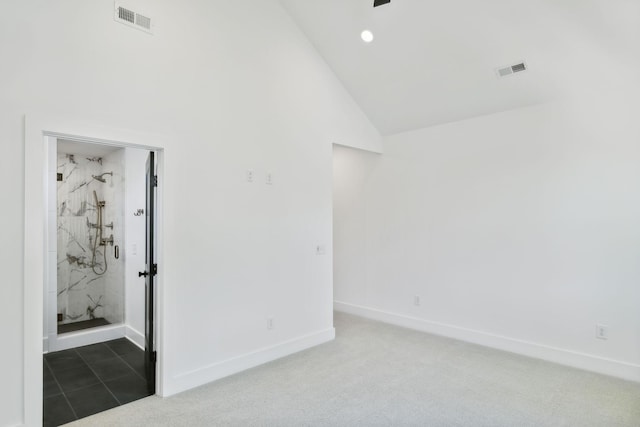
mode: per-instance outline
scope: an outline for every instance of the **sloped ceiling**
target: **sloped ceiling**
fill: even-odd
[[[577,73],[598,60],[585,54],[596,50],[608,55],[638,55],[640,0],[453,0],[442,1],[414,0],[396,0],[374,9],[372,0],[279,0],[331,67],[365,113],[383,135],[387,135],[548,101],[561,93]],[[495,69],[525,60],[529,67],[527,72],[499,79]],[[370,29],[376,38],[367,45],[359,38],[363,29]]]

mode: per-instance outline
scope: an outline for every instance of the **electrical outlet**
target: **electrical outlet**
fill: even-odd
[[[246,173],[246,181],[250,183],[254,181],[254,174],[253,170],[247,170]]]
[[[273,330],[274,328],[274,318],[272,317],[268,317],[267,320],[267,330]]]
[[[418,295],[414,296],[414,305],[416,306],[420,306],[421,301],[420,300],[420,296],[416,296]]]
[[[271,172],[267,172],[265,178],[265,183],[268,185],[273,185],[273,175]]]
[[[608,329],[608,325],[598,324],[596,326],[596,338],[598,339],[607,340],[609,335]]]
[[[324,245],[317,245],[316,248],[316,255],[325,255],[326,253],[326,249]]]

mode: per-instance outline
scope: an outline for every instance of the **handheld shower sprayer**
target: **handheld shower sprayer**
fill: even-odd
[[[103,223],[102,212],[106,202],[99,200],[96,192],[94,189],[93,193],[96,209],[97,217],[95,227],[95,234],[93,242],[92,255],[92,269],[96,274],[101,275],[107,271],[107,265],[106,250],[103,250],[104,260],[104,266],[102,271],[97,271],[95,262],[97,249],[100,244],[106,246],[105,240],[103,237]],[[113,246],[113,238],[111,235],[110,241]]]

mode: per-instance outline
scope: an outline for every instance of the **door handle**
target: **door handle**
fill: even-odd
[[[140,277],[144,277],[146,278],[149,274],[149,272],[145,271],[143,272],[139,272],[138,275]]]

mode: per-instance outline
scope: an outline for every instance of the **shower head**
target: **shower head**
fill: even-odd
[[[105,172],[100,175],[96,176],[97,175],[92,175],[92,178],[99,181],[103,183],[106,183],[106,179],[104,177],[105,175],[109,175],[112,176],[113,174],[113,172]]]

